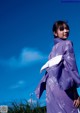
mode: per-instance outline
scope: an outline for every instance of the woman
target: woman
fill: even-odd
[[[57,21],[53,26],[52,31],[53,29],[54,39],[54,45],[52,50],[49,56],[49,61],[50,63],[50,59],[55,58],[57,56],[62,55],[62,58],[60,62],[54,65],[46,67],[46,74],[45,74],[40,82],[40,83],[35,92],[38,98],[40,98],[41,95],[45,88],[46,90],[46,95],[47,109],[47,113],[78,113],[78,108],[80,103],[79,99],[80,100],[76,89],[80,86],[80,78],[78,74],[78,70],[76,64],[75,57],[73,49],[73,45],[71,41],[67,40],[67,39],[69,35],[69,27],[67,23],[63,21]]]

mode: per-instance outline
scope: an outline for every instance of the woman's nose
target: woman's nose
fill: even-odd
[[[69,32],[69,30],[68,29],[64,29],[64,32]]]

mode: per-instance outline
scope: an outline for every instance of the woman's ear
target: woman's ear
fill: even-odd
[[[54,30],[53,34],[57,37],[57,34]]]

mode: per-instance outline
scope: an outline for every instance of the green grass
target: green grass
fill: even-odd
[[[46,107],[40,107],[38,103],[37,104],[35,108],[34,105],[32,105],[34,109],[31,109],[30,105],[26,100],[26,103],[25,104],[21,102],[19,103],[13,102],[12,101],[11,106],[8,107],[8,113],[46,113]]]

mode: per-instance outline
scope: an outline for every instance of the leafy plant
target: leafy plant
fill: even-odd
[[[20,103],[14,102],[11,103],[11,105],[8,110],[8,113],[46,113],[46,107],[40,107],[39,103],[38,102],[36,108],[35,106],[33,110],[30,105],[26,100],[26,103],[25,104],[21,102]]]

